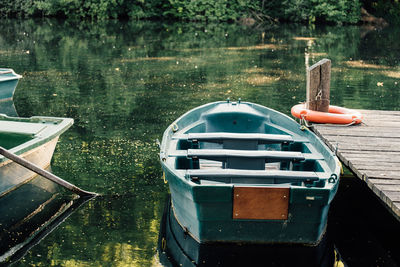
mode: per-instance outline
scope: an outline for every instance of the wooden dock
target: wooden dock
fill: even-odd
[[[360,110],[364,117],[364,122],[360,125],[345,126],[325,125],[314,124],[313,130],[331,149],[335,151],[338,157],[344,165],[350,169],[356,176],[366,182],[368,186],[386,205],[389,210],[391,210],[398,220],[400,220],[400,111],[388,111]]]

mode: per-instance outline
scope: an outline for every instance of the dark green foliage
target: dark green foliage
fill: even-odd
[[[283,0],[264,1],[236,0],[231,1],[225,0],[169,0],[163,6],[165,10],[163,15],[170,18],[185,20],[206,21],[231,21],[246,17],[268,17],[291,22],[299,22],[314,23],[314,21],[328,23],[358,23],[360,16],[360,10],[361,6],[359,0]]]
[[[314,23],[314,21],[328,23],[357,23],[360,18],[360,10],[361,6],[358,0],[286,0],[282,2],[282,10],[280,15],[282,19],[289,21]]]
[[[113,18],[117,18],[121,9],[120,2],[124,1],[112,0],[45,0],[39,0],[34,2],[33,7],[33,13],[37,14],[41,14],[44,16],[76,18],[106,19]]]
[[[319,19],[323,21],[335,23],[357,23],[360,18],[360,10],[361,6],[359,2],[354,0],[311,0],[312,7],[314,6],[312,14],[313,18]]]
[[[391,24],[400,24],[400,1],[398,0],[362,0],[361,2],[367,11],[377,17],[381,17],[383,18]]]
[[[156,18],[160,17],[162,2],[164,1],[154,1],[138,0],[134,0],[132,1],[124,1],[124,6],[125,14],[122,14],[123,17],[127,17],[133,19],[143,19]]]
[[[177,19],[200,21],[232,21],[248,15],[249,11],[256,10],[259,6],[259,2],[248,0],[198,0],[194,1],[190,0],[168,0],[163,6],[165,10],[163,13],[164,16],[171,17]]]
[[[21,0],[12,1],[0,0],[0,12],[3,17],[15,17],[38,16],[100,20],[120,18],[143,19],[153,19],[195,21],[236,21],[242,18],[254,18],[258,20],[264,19],[308,23],[320,22],[327,23],[358,23],[360,16],[360,0],[274,0],[270,1],[234,0],[118,0]]]
[[[11,1],[7,0],[0,0],[0,16],[1,18],[14,17],[24,17],[32,14],[29,12],[32,10],[33,0],[15,0]]]
[[[162,13],[160,1],[130,0],[18,0],[12,1],[4,0],[0,0],[0,13],[1,17],[51,17],[100,20],[129,17],[129,18],[138,19],[150,18],[159,16]]]

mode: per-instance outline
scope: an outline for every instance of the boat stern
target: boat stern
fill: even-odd
[[[314,245],[318,244],[326,229],[329,208],[332,191],[327,189],[320,189],[314,190],[293,187],[237,186],[230,185],[222,186],[197,186],[183,185],[178,180],[169,178],[173,210],[176,219],[185,231],[201,243],[225,242],[270,244],[275,243],[290,243]]]

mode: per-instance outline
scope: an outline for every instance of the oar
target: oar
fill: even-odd
[[[49,172],[30,162],[9,151],[4,148],[0,146],[0,154],[7,158],[28,169],[46,178],[77,194],[81,196],[95,196],[98,194],[96,193],[90,192],[83,190],[76,186],[68,182]]]

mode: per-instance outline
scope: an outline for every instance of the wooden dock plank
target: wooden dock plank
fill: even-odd
[[[400,178],[398,179],[392,179],[376,178],[368,178],[368,181],[376,185],[400,185]],[[386,190],[385,192],[387,192]]]
[[[364,175],[370,178],[386,178],[399,179],[400,177],[400,173],[395,171],[385,171],[387,172],[379,171],[369,171],[367,176],[364,171],[363,173]]]
[[[324,130],[324,136],[334,136],[349,137],[347,136],[354,137],[365,137],[386,138],[400,138],[400,131],[397,130],[392,132],[382,131],[381,127],[379,130],[373,130],[359,129],[348,132],[344,131],[344,132],[337,133],[337,130],[332,130],[328,129]]]
[[[366,159],[367,161],[370,160],[376,160],[373,162],[398,162],[398,158],[400,158],[400,152],[379,152],[381,151],[375,152],[367,152],[359,153],[352,151],[348,151],[344,152],[342,151],[341,153],[353,161],[362,160]]]
[[[345,126],[314,124],[312,127],[313,131],[335,152],[344,165],[350,169],[355,175],[364,181],[368,186],[382,201],[398,220],[400,220],[400,111],[357,110],[365,116],[362,125]]]
[[[378,171],[383,172],[387,170],[389,167],[391,170],[392,171],[400,171],[400,166],[394,166],[382,164],[383,165],[375,165],[356,164],[352,163],[353,167],[359,169],[357,170],[372,171]]]
[[[389,197],[395,202],[400,202],[400,194],[394,192],[388,191],[384,191],[385,194]]]

